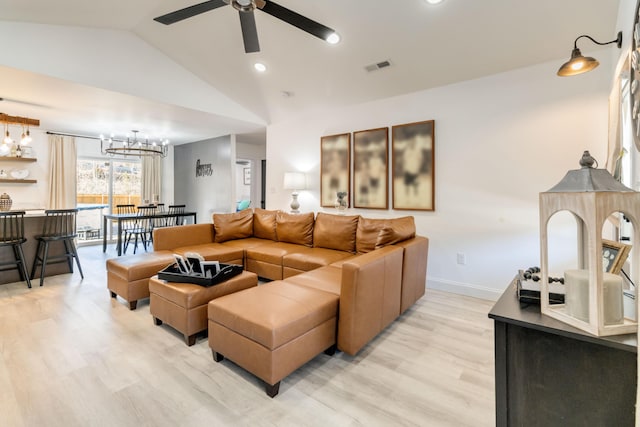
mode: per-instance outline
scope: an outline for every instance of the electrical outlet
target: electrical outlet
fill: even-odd
[[[458,254],[457,252],[457,264],[462,265],[466,265],[467,261],[466,259],[466,255],[463,253],[459,252]]]

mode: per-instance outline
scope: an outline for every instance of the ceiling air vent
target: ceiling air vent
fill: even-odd
[[[367,72],[370,72],[385,68],[390,66],[391,64],[389,60],[384,60],[386,61],[379,62],[374,64],[368,65],[364,67]]]

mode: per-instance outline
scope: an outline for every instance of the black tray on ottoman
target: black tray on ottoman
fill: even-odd
[[[229,264],[225,264],[219,263],[220,268],[219,272],[210,277],[204,277],[197,275],[190,275],[182,273],[175,264],[169,265],[165,269],[158,272],[158,278],[170,282],[176,282],[189,283],[207,287],[212,286],[227,280],[242,273],[243,269],[243,265]],[[205,266],[205,270],[212,270],[215,266]]]

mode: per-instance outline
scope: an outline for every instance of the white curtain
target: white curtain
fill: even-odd
[[[75,208],[77,204],[76,195],[76,182],[77,178],[76,171],[77,155],[75,138],[71,137],[65,137],[58,135],[49,135],[49,150],[50,154],[49,197],[47,205],[48,209],[66,209]]]
[[[148,200],[153,203],[161,195],[161,160],[160,156],[146,156],[142,158],[142,173],[141,192],[142,200]]]

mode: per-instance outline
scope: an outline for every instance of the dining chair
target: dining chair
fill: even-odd
[[[29,288],[31,288],[31,282],[27,271],[27,267],[22,246],[27,240],[24,236],[24,219],[25,211],[10,211],[6,212],[0,212],[0,248],[6,248],[11,247],[13,251],[14,261],[6,260],[0,264],[0,271],[5,271],[17,269],[22,281],[26,281]]]
[[[75,244],[75,239],[77,235],[76,226],[77,209],[57,209],[55,210],[46,210],[42,234],[35,236],[38,243],[31,273],[30,279],[34,278],[38,266],[41,266],[40,281],[40,286],[43,286],[46,267],[49,264],[67,262],[72,274],[74,258],[82,279],[84,277]],[[49,253],[51,245],[57,242],[62,242],[64,249],[64,254],[60,255],[52,255]]]
[[[152,228],[157,228],[166,227],[167,225],[167,218],[165,217],[163,218],[158,218],[154,219],[152,224]],[[159,214],[163,214],[167,213],[164,203],[159,203],[157,204],[156,205],[156,213]]]
[[[147,250],[147,244],[151,242],[152,229],[153,219],[147,218],[135,218],[133,221],[133,226],[124,230],[125,235],[123,251],[126,254],[127,249],[132,237],[134,237],[134,254],[136,253],[138,245],[139,238],[146,252]],[[155,214],[156,210],[156,206],[137,206],[137,215],[141,217]]]
[[[135,215],[137,212],[135,204],[120,204],[115,206],[115,214]],[[126,235],[125,230],[130,229],[135,227],[135,219],[127,219],[121,221],[121,227],[120,231],[122,235],[121,238],[123,242]]]
[[[186,205],[182,204],[180,205],[169,205],[168,209],[168,213],[169,217],[167,218],[167,222],[168,226],[183,225],[185,221],[184,216],[178,215],[184,213],[186,209]]]

